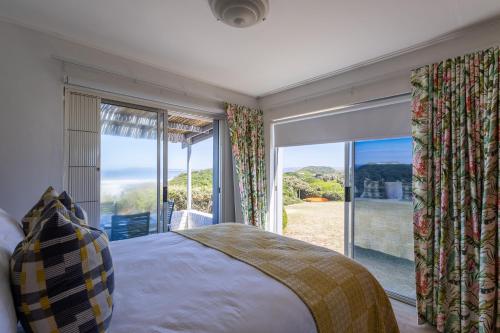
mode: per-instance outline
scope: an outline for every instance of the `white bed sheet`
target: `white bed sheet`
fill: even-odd
[[[270,332],[277,333],[300,333],[317,332],[311,313],[298,296],[285,286],[251,266],[175,233],[165,233],[110,243],[115,273],[114,309],[110,332],[115,333],[169,332],[248,333]]]

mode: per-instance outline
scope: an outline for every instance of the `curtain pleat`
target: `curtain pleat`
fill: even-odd
[[[413,178],[414,200],[414,233],[417,303],[417,309],[420,321],[434,324],[440,332],[472,332],[493,333],[500,329],[499,265],[499,142],[499,48],[486,50],[422,67],[413,71],[411,77],[412,93]]]
[[[233,104],[226,104],[226,111],[227,121],[230,133],[234,164],[238,178],[242,212],[244,223],[256,226],[260,228],[265,228],[267,208],[266,201],[266,177],[264,135],[263,111]]]

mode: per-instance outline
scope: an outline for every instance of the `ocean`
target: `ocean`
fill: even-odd
[[[155,184],[157,180],[157,176],[156,169],[152,168],[130,168],[128,169],[104,170],[101,174],[101,196],[115,196],[120,194],[128,187],[133,187],[144,184],[149,183]],[[168,169],[168,181],[185,172],[185,170],[175,169]]]

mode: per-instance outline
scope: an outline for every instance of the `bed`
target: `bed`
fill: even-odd
[[[219,225],[183,231],[179,233],[171,232],[111,242],[110,248],[113,261],[115,286],[113,297],[114,308],[109,333],[152,333],[183,332],[228,333],[273,332],[277,333],[340,332],[356,332],[397,333],[398,329],[390,303],[382,288],[371,274],[359,264],[335,252],[240,224],[226,223]],[[0,272],[2,279],[0,286],[0,332],[15,332],[17,321],[8,282],[8,259],[16,244],[23,239],[23,234],[17,222],[0,209]],[[315,276],[305,274],[305,281],[297,277],[300,272],[307,271],[304,267],[314,268]],[[331,319],[331,323],[325,326],[325,316]],[[331,260],[340,264],[325,266]],[[307,262],[311,256],[321,260]],[[320,279],[322,275],[332,279]],[[302,283],[309,279],[312,284]]]
[[[150,332],[175,332],[238,333],[269,332],[283,333],[302,332],[316,332],[314,320],[304,303],[289,289],[277,281],[256,269],[244,263],[178,234],[170,232],[127,240],[112,242],[111,248],[115,273],[115,285],[113,318],[111,322],[111,333]]]
[[[305,333],[318,331],[318,321],[302,296],[285,284],[259,268],[252,256],[246,262],[236,259],[226,241],[207,246],[206,230],[220,229],[224,228],[245,238],[258,237],[271,238],[277,242],[280,252],[285,246],[297,250],[303,245],[308,247],[312,245],[273,234],[259,231],[252,227],[233,224],[196,229],[195,233],[186,232],[182,235],[173,232],[114,242],[111,247],[114,264],[116,285],[114,297],[115,306],[111,326],[111,333],[142,332],[204,332],[211,333],[248,332]],[[399,332],[386,294],[370,273],[364,290],[350,290],[358,299],[332,309],[336,332]],[[352,315],[362,303],[371,303],[375,319],[362,314],[356,318]],[[330,250],[314,247],[313,251],[333,254]],[[356,271],[365,274],[366,270],[354,263]],[[214,234],[217,238],[228,231],[220,230]],[[342,280],[355,280],[347,274],[343,274]],[[251,239],[246,243],[255,244],[255,239]],[[352,261],[339,254],[335,254],[345,260]]]

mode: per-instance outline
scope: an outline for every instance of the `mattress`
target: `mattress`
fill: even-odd
[[[316,326],[310,311],[294,292],[284,285],[253,267],[230,257],[218,251],[174,233],[164,233],[110,243],[115,273],[114,309],[110,333],[172,332],[241,333],[269,332],[282,333],[301,333],[316,332]]]

